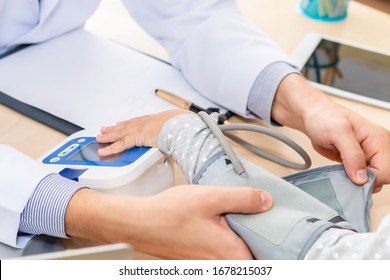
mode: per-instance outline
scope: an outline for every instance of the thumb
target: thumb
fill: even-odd
[[[263,212],[269,210],[272,206],[273,201],[272,197],[269,193],[265,191],[247,187],[242,187],[226,188],[224,187],[222,191],[217,192],[220,197],[218,199],[219,201],[223,201],[223,203],[213,204],[219,209],[215,209],[221,213],[244,213],[246,214]]]
[[[352,182],[358,185],[363,185],[368,181],[368,177],[366,167],[366,157],[360,145],[356,139],[354,134],[352,131],[346,135],[342,137],[338,137],[335,143],[335,145],[339,152],[344,166],[345,171]]]

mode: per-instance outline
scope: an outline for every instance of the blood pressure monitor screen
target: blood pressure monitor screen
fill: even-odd
[[[356,94],[386,102],[390,102],[390,55],[381,54],[355,47],[324,39],[322,39],[313,52],[302,70],[302,74],[310,80],[314,82]]]
[[[46,164],[67,165],[99,166],[114,167],[122,167],[131,164],[137,160],[150,150],[150,147],[135,147],[116,154],[102,157],[98,155],[98,149],[106,147],[111,144],[101,144],[97,142],[95,137],[80,137],[76,138],[72,138],[53,151],[41,161]]]
[[[124,152],[119,153],[112,155],[102,157],[98,155],[97,151],[99,150],[97,149],[103,148],[109,145],[110,144],[103,144],[96,142],[90,142],[75,154],[68,158],[68,160],[81,161],[105,162],[112,162],[117,160]]]

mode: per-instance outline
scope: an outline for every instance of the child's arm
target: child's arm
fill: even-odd
[[[204,165],[205,159],[209,159],[214,154],[221,154],[222,150],[218,141],[210,131],[205,123],[195,114],[187,110],[178,109],[161,112],[156,114],[143,116],[118,123],[114,126],[104,127],[101,128],[101,134],[96,137],[98,142],[103,143],[112,143],[112,144],[98,151],[100,156],[104,156],[121,152],[127,149],[134,147],[146,146],[157,147],[164,153],[172,155],[175,160],[181,168],[190,183],[192,183],[194,174],[198,172],[198,168]],[[175,127],[178,122],[179,126]]]
[[[358,258],[364,258],[371,248],[378,249],[376,243],[384,245],[380,240],[381,235],[371,239],[372,245],[361,246],[354,250],[347,247],[350,242],[356,244],[368,234],[356,234],[354,226],[361,230],[363,222],[354,223],[353,227],[347,222],[351,216],[350,212],[357,212],[350,221],[356,220],[354,216],[369,215],[370,193],[374,179],[370,176],[369,184],[362,186],[354,186],[346,176],[341,166],[335,166],[314,169],[290,176],[289,181],[295,181],[294,185],[248,162],[244,163],[250,178],[245,179],[236,174],[218,141],[208,127],[198,116],[183,115],[170,119],[161,130],[158,145],[161,150],[171,155],[175,159],[190,183],[232,186],[239,185],[246,185],[269,191],[274,198],[274,206],[271,210],[264,213],[251,215],[227,214],[227,222],[245,241],[255,257],[259,259],[270,259],[333,258],[352,258],[355,251]],[[323,194],[328,190],[332,196],[336,196],[335,200],[321,202],[297,187],[302,183],[307,189],[310,184]],[[337,200],[338,193],[333,193],[331,185],[342,190],[350,199],[354,199],[354,205],[343,204],[344,199]],[[336,203],[341,203],[340,208],[338,212],[331,208]],[[347,236],[351,241],[347,243],[343,242],[342,236]],[[384,255],[390,251],[385,249],[380,255]],[[379,255],[367,255],[373,259]],[[322,253],[321,248],[327,249]],[[338,244],[333,243],[337,240]]]
[[[118,153],[136,146],[139,147],[146,146],[153,147],[157,147],[157,139],[163,125],[172,117],[183,114],[194,114],[187,110],[179,109],[174,110],[169,110],[156,114],[143,116],[125,121],[119,122],[115,125],[101,128],[101,134],[96,136],[98,143],[113,143],[103,149],[99,149],[98,154],[101,156],[105,156]]]
[[[311,259],[336,257],[341,258],[374,258],[386,254],[389,250],[375,254],[365,254],[373,248],[379,248],[374,244],[388,244],[386,240],[381,240],[381,234],[376,234],[374,238],[370,237],[373,245],[348,250],[348,243],[359,243],[364,236],[373,236],[373,234],[356,234],[351,226],[347,223],[333,210],[296,187],[256,166],[246,163],[250,175],[249,179],[243,179],[235,173],[228,160],[224,154],[219,143],[203,121],[197,115],[175,114],[175,118],[169,118],[159,131],[158,147],[164,152],[171,155],[175,159],[190,183],[224,185],[228,186],[245,185],[267,190],[272,194],[275,200],[275,204],[271,211],[262,214],[248,215],[228,214],[227,219],[229,224],[245,241],[256,258],[274,258],[278,259],[301,258],[307,258]],[[357,209],[365,208],[366,199],[353,203],[359,205]],[[344,186],[335,186],[341,188],[354,188],[348,179]],[[334,238],[334,236],[346,236],[350,242],[343,242],[344,238]],[[355,191],[361,191],[363,187],[357,187]],[[308,171],[307,176],[315,174]],[[217,203],[225,204],[225,200]]]
[[[358,233],[342,229],[331,229],[323,233],[306,255],[305,259],[311,260],[316,259],[332,260],[334,259],[361,260],[365,259],[376,260],[390,260],[390,215],[386,215],[381,222],[376,232],[362,233]]]
[[[193,184],[193,178],[194,174],[198,173],[200,167],[204,166],[205,160],[211,158],[215,154],[221,155],[222,150],[218,141],[210,131],[205,123],[195,114],[187,110],[178,109],[176,110],[171,110],[151,115],[147,115],[121,122],[113,126],[101,128],[101,134],[97,136],[97,141],[101,143],[112,143],[111,145],[99,150],[99,155],[102,156],[118,153],[135,146],[145,146],[158,147],[162,152],[172,155],[175,160],[181,168],[189,182]]]

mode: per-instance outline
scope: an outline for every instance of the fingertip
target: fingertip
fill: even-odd
[[[102,134],[98,134],[96,137],[96,141],[99,143],[103,144],[104,143],[108,143],[107,140],[107,136]],[[102,149],[104,148],[99,148]]]
[[[97,152],[99,156],[107,156],[111,154],[112,154],[112,152],[110,146],[106,146],[108,147],[100,148],[99,148]]]
[[[344,169],[347,175],[352,182],[357,185],[362,185],[368,182],[368,173],[367,173],[365,160],[360,157],[353,157],[348,160],[343,160]]]
[[[367,171],[366,169],[361,169],[359,170],[355,173],[357,184],[361,185],[365,184],[368,180],[368,176]]]
[[[363,185],[368,182],[368,175],[366,169],[359,169],[356,171],[353,169],[349,168],[345,166],[345,171],[350,180],[355,184],[361,186],[359,185]]]
[[[273,203],[273,199],[270,193],[265,191],[259,191],[259,193],[261,201],[261,209],[262,211],[266,211],[270,209],[272,207]]]
[[[98,149],[97,154],[98,152],[98,156],[104,156],[104,148],[100,149]]]

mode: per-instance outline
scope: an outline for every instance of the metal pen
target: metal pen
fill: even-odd
[[[216,110],[206,109],[205,109],[197,105],[192,102],[162,89],[156,89],[155,91],[156,95],[169,102],[181,108],[189,110],[193,112],[198,113],[201,111],[205,111],[206,113],[210,114]],[[229,123],[225,114],[220,114],[219,117],[218,123],[221,124],[225,124]],[[229,116],[231,116],[231,112]]]

